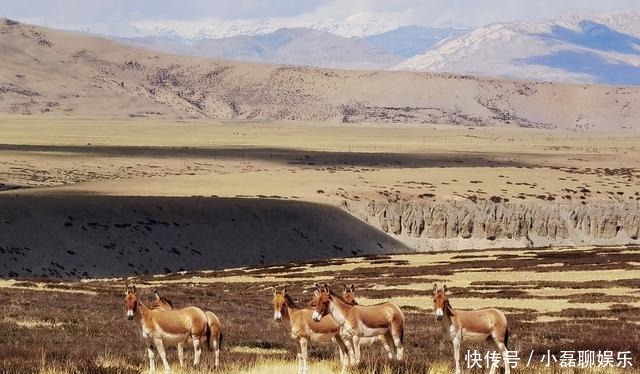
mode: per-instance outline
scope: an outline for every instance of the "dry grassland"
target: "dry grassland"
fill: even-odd
[[[346,199],[353,200],[397,197],[410,199],[431,198],[445,199],[490,198],[557,201],[620,201],[640,199],[637,189],[640,166],[638,133],[581,133],[498,127],[487,128],[423,127],[404,125],[349,125],[303,124],[284,122],[212,122],[84,121],[76,119],[41,120],[8,117],[0,120],[0,179],[5,189],[26,188],[22,193],[181,196],[268,197],[333,203]]]
[[[640,261],[637,248],[567,248],[556,250],[504,250],[384,256],[208,272],[175,274],[148,278],[97,280],[81,282],[5,281],[0,284],[0,294],[5,303],[1,306],[0,335],[1,366],[7,372],[44,372],[136,373],[147,369],[146,355],[132,323],[125,320],[122,305],[122,286],[126,281],[138,284],[143,300],[151,300],[151,288],[158,288],[178,305],[199,305],[218,314],[225,328],[222,373],[280,373],[297,371],[294,348],[284,325],[272,320],[271,294],[263,286],[288,284],[296,301],[304,306],[311,297],[302,289],[315,280],[328,281],[337,288],[345,284],[356,284],[359,301],[366,304],[387,299],[399,304],[407,316],[406,350],[408,359],[402,364],[386,362],[380,346],[367,347],[364,362],[355,373],[450,373],[452,368],[450,343],[443,340],[440,329],[432,314],[431,291],[433,283],[446,284],[452,289],[451,301],[456,308],[498,307],[506,312],[511,326],[511,349],[525,352],[536,351],[533,367],[519,369],[519,373],[631,373],[637,371],[548,369],[538,363],[543,352],[567,350],[632,350],[636,369],[640,364],[638,346],[640,339],[640,271],[630,264]],[[340,372],[334,346],[321,344],[312,347],[310,371],[314,373]],[[179,370],[174,349],[168,354],[176,373],[198,373],[193,369]],[[206,353],[203,367],[212,368],[212,356]],[[483,350],[482,346],[468,347]],[[545,266],[559,263],[563,266]]]

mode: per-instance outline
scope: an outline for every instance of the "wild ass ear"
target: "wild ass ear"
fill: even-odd
[[[355,286],[353,283],[350,287],[351,294],[352,293],[356,292],[355,291]]]
[[[136,294],[136,286],[134,285],[132,285],[131,288],[133,294]]]
[[[287,290],[287,286],[284,286],[282,292],[283,295],[286,295]]]
[[[349,290],[349,286],[345,285],[343,285],[343,293],[347,293]]]
[[[161,298],[157,289],[155,289],[153,291],[154,295],[158,301],[159,300],[161,299]]]
[[[435,295],[438,291],[438,289],[437,284],[434,284],[433,291]]]
[[[126,283],[125,285],[125,295],[128,295],[129,293],[129,287]]]
[[[272,286],[270,287],[273,291],[274,297],[277,293],[278,292],[276,287]]]
[[[446,295],[448,293],[448,289],[446,285],[444,285],[443,287],[443,291]]]

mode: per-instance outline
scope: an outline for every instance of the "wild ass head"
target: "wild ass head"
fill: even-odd
[[[125,285],[125,298],[124,302],[126,315],[126,319],[130,320],[133,319],[138,309],[138,302],[136,292],[136,286],[131,286]]]
[[[345,285],[343,289],[343,292],[342,297],[346,303],[354,305],[358,303],[355,300],[355,286],[356,285],[353,284],[349,285]]]
[[[434,306],[435,318],[439,321],[443,319],[445,315],[452,316],[454,315],[452,309],[449,299],[448,289],[445,284],[442,289],[438,289],[437,284],[434,284],[433,292],[434,292],[433,300],[434,302]]]
[[[288,302],[287,287],[285,286],[280,292],[276,287],[272,287],[273,291],[273,297],[272,301],[274,312],[274,320],[281,321],[286,308],[288,307]]]
[[[330,313],[330,305],[332,298],[331,290],[329,289],[328,285],[324,284],[322,285],[316,284],[316,289],[314,293],[315,297],[315,305],[312,317],[313,321],[319,322],[322,318]]]

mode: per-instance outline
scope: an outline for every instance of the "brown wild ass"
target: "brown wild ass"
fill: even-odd
[[[214,365],[217,369],[219,365],[220,350],[222,342],[223,336],[220,322],[217,316],[213,312],[205,311],[210,331],[209,347],[214,353]],[[160,295],[157,290],[154,290],[155,299],[150,307],[165,310],[170,310],[174,309],[173,303],[168,299]],[[178,343],[178,354],[181,365],[183,361],[183,343]]]
[[[172,346],[186,343],[190,338],[194,347],[194,366],[199,364],[201,353],[201,344],[206,344],[210,336],[210,332],[205,313],[200,308],[190,307],[177,310],[171,310],[153,309],[138,301],[135,286],[126,286],[124,302],[127,320],[135,319],[143,339],[147,346],[150,368],[150,372],[155,372],[155,357],[153,346],[154,344],[162,360],[165,372],[170,372],[170,367],[166,358],[165,345]]]
[[[435,317],[442,325],[445,335],[452,340],[454,349],[455,369],[456,374],[461,374],[460,361],[460,346],[463,341],[480,342],[486,341],[498,350],[501,355],[505,369],[505,374],[510,374],[510,367],[507,361],[508,326],[506,317],[501,311],[491,308],[469,311],[453,309],[449,301],[448,289],[446,285],[440,290],[434,284],[434,303]],[[491,374],[495,373],[497,366],[492,365],[490,372]]]
[[[384,347],[386,352],[388,353],[389,359],[393,359],[391,352],[392,352],[386,341],[383,334],[375,337],[363,337],[359,338],[358,344],[362,347],[363,346],[368,346],[372,345],[378,341],[382,343]],[[348,303],[352,305],[359,305],[355,298],[355,284],[345,285],[343,289],[342,298]]]
[[[290,325],[290,337],[297,342],[299,346],[298,361],[299,365],[298,369],[298,373],[303,374],[308,371],[308,342],[325,341],[330,340],[338,344],[339,348],[340,357],[343,369],[347,366],[347,349],[344,342],[339,333],[340,329],[338,325],[331,317],[319,319],[315,321],[312,317],[313,310],[306,308],[301,308],[297,306],[287,292],[285,286],[280,292],[276,287],[272,287],[274,293],[272,302],[274,310],[274,319],[277,321],[288,321]]]
[[[388,302],[375,305],[352,305],[348,303],[332,291],[325,285],[316,285],[317,291],[317,301],[313,316],[314,320],[319,321],[323,316],[330,315],[341,327],[340,332],[349,352],[351,362],[356,364],[360,363],[360,350],[359,340],[363,337],[374,337],[383,335],[387,343],[386,347],[390,356],[402,361],[404,355],[402,343],[403,345],[405,317],[397,306]]]

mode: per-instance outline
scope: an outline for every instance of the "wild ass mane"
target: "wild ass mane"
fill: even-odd
[[[288,307],[294,309],[298,309],[298,307],[294,301],[289,295],[290,294],[285,294],[284,297],[286,303]]]

